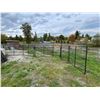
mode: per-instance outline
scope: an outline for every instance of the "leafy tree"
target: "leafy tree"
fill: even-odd
[[[23,38],[20,34],[19,39],[19,41],[23,41]]]
[[[48,41],[51,41],[51,37],[52,38],[50,34],[50,32],[47,38]]]
[[[35,35],[33,40],[34,42],[38,42],[38,40],[37,33],[35,31]]]
[[[46,41],[47,41],[48,36],[46,32],[43,36],[43,40]]]
[[[29,23],[23,23],[25,24],[21,24],[23,25],[19,28],[22,29],[24,35],[26,40],[26,43],[29,43],[27,44],[31,43],[31,38],[32,40],[31,34],[32,36],[31,29],[32,31],[31,25],[27,24]]]
[[[99,47],[100,47],[100,34],[98,32],[93,38],[93,45]]]
[[[60,41],[58,36],[56,36],[55,39],[56,43],[59,43]]]
[[[16,34],[15,39],[15,40],[19,40],[19,38]]]
[[[84,38],[84,34],[83,33],[81,37]]]
[[[43,37],[40,37],[39,40],[41,42],[43,42]]]
[[[1,34],[1,43],[6,43],[6,41],[8,38],[6,34]]]
[[[85,37],[86,38],[89,40],[91,40],[91,36],[88,34],[86,34]]]
[[[57,39],[53,36],[49,37],[51,38],[51,40],[55,41]]]
[[[60,41],[64,40],[66,38],[62,35],[60,35],[59,38]]]
[[[76,38],[75,40],[75,35],[73,34],[71,34],[68,39],[68,43],[72,43],[75,42]]]
[[[75,39],[79,39],[80,38],[80,34],[82,34],[78,31],[76,31],[75,34]]]
[[[11,36],[9,36],[8,39],[10,40],[14,40],[15,38]]]

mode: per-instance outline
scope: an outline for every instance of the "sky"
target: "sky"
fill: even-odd
[[[26,22],[30,24],[32,28],[32,33],[36,32],[38,36],[42,36],[45,33],[51,33],[51,35],[57,36],[61,34],[64,34],[62,35],[67,36],[71,34],[74,34],[76,30],[78,30],[83,34],[89,33],[87,34],[92,35],[93,35],[99,32],[100,34],[100,14],[98,13],[75,13],[59,12],[51,12],[53,13],[47,12],[42,12],[38,13],[28,12],[18,13],[11,12],[7,13],[1,13],[1,29],[1,33],[4,33],[10,36],[10,35],[12,36],[19,35],[23,35],[22,30],[20,28],[22,24]]]

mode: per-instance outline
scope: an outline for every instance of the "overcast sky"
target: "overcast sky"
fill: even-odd
[[[87,33],[91,35],[93,35],[98,32],[100,32],[100,17],[99,13],[61,13],[63,12],[59,13],[44,13],[40,12],[42,13],[1,13],[1,32],[4,33],[8,34],[9,35],[15,36],[17,33],[17,35],[21,35],[23,34],[21,30],[20,29],[21,24],[26,23],[24,22],[29,22],[27,23],[31,24],[32,28],[32,32],[38,32],[36,33],[40,36],[44,34],[45,33],[49,32],[53,35],[54,35],[58,36],[56,35],[62,34],[66,36],[68,36],[70,34],[75,33],[76,30],[78,30],[83,33],[85,34]]]

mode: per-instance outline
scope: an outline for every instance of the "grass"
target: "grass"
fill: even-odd
[[[13,62],[10,62],[6,64],[2,65],[2,71],[1,72],[2,76],[1,74],[2,80],[1,79],[2,85],[3,87],[3,84],[6,84],[6,86],[16,86],[14,87],[21,86],[29,86],[29,84],[31,80],[26,78],[26,77],[28,73],[28,70],[27,72],[26,68],[20,66],[24,66],[24,64],[19,64],[19,67],[18,64],[16,61],[11,61]]]
[[[2,63],[1,72],[2,79],[1,80],[1,84],[4,88],[5,86],[10,87],[10,86],[17,87],[24,87],[31,86],[42,87],[46,86],[55,87],[70,86],[74,87],[85,86],[100,86],[100,76],[99,71],[100,73],[100,68],[98,67],[97,60],[90,57],[88,63],[88,69],[91,71],[93,71],[93,73],[88,72],[85,76],[82,72],[82,69],[81,71],[77,68],[73,67],[73,65],[69,63],[67,63],[67,53],[63,59],[60,59],[59,56],[59,52],[55,52],[54,55],[55,56],[47,55],[48,54],[47,52],[43,54],[43,53],[37,51],[35,56],[33,56],[29,59],[27,59],[31,61],[29,62],[21,62],[17,61],[7,62],[3,64]],[[31,54],[34,52],[31,50],[29,50],[29,53]],[[74,56],[72,52],[71,56],[72,60]],[[79,56],[78,59],[80,59],[80,55],[77,56]],[[64,57],[64,52],[63,55]],[[83,63],[82,61],[81,63]],[[51,53],[51,50],[50,51]],[[96,74],[93,74],[94,73]]]

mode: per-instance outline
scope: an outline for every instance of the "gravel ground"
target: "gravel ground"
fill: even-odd
[[[30,62],[32,57],[25,51],[21,50],[17,50],[11,51],[13,50],[7,50],[6,52],[8,56],[8,62],[13,61],[26,62]]]

